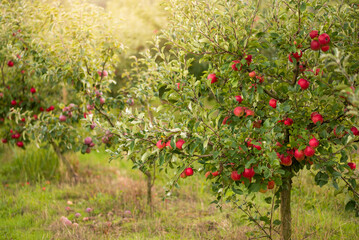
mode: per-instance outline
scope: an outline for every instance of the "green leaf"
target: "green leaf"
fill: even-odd
[[[327,173],[322,172],[318,172],[316,176],[315,175],[315,180],[316,184],[320,186],[321,187],[328,183],[329,177]]]
[[[346,204],[345,209],[346,211],[350,211],[355,210],[356,204],[357,203],[353,200],[351,200]]]

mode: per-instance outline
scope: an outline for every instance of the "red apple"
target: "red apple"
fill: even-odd
[[[291,166],[292,164],[292,158],[293,157],[289,156],[284,157],[284,155],[281,159],[281,164],[285,166]]]
[[[171,141],[167,141],[166,143],[166,147],[169,147],[171,150],[172,148],[170,144],[171,144]]]
[[[302,52],[300,49],[298,54],[298,52],[293,53],[293,56],[298,62],[299,60],[302,56]]]
[[[328,52],[326,51],[330,50],[330,46],[329,45],[325,45],[321,47],[321,50],[324,52]]]
[[[252,61],[252,55],[248,55],[245,59],[246,59],[248,66],[249,66]]]
[[[256,75],[255,71],[253,71],[249,73],[249,77],[254,78]]]
[[[159,149],[163,149],[166,145],[166,143],[163,143],[163,145],[161,140],[159,140],[156,144],[156,145]]]
[[[234,112],[234,115],[240,117],[244,115],[245,111],[246,110],[242,107],[236,107],[233,112]]]
[[[302,90],[307,90],[305,89],[309,88],[310,82],[305,79],[302,78],[298,80],[298,86],[299,84]]]
[[[251,116],[255,116],[255,112],[254,111],[249,109],[245,109],[246,117]]]
[[[231,175],[231,179],[234,181],[239,181],[241,178],[241,174],[237,174],[239,173],[236,171],[232,171]]]
[[[5,139],[2,139],[2,143],[7,143],[8,142],[7,139],[3,138]]]
[[[101,97],[100,100],[100,104],[104,104],[105,103],[105,99]]]
[[[86,137],[84,140],[84,144],[86,145],[90,145],[92,142],[92,138],[90,137]]]
[[[323,119],[322,115],[316,112],[315,112],[311,114],[311,118],[314,124],[316,124],[318,122],[322,123],[321,124],[323,123]]]
[[[89,146],[86,150],[86,153],[90,153],[91,152],[91,148]]]
[[[284,120],[284,124],[287,126],[291,126],[293,123],[293,119],[289,118],[288,118]]]
[[[30,91],[32,94],[36,93],[36,89],[32,87],[30,90]]]
[[[309,145],[313,148],[315,148],[319,146],[319,142],[314,136],[311,140],[310,138]]]
[[[217,83],[217,79],[216,74],[212,73],[213,74],[209,74],[207,78],[209,80],[211,80],[211,84],[215,83],[216,81]]]
[[[227,124],[228,126],[232,121],[228,121],[228,119],[230,118],[230,116],[226,116],[223,120],[222,122],[223,125]],[[227,121],[228,121],[228,122]]]
[[[20,141],[16,143],[18,147],[22,148],[24,145],[25,144],[21,141]]]
[[[105,70],[101,71],[103,72],[99,71],[98,70],[98,74],[101,78],[101,76],[105,77],[108,76],[108,72]]]
[[[268,182],[267,188],[269,189],[273,189],[275,185],[275,182],[272,180]]]
[[[12,100],[11,103],[11,105],[16,106],[14,105],[18,105],[17,104],[16,100]]]
[[[244,100],[243,99],[240,95],[236,96],[235,97],[237,102],[240,103]]]
[[[186,178],[187,176],[184,171],[180,174],[181,179],[182,178]]]
[[[251,179],[255,174],[253,167],[249,169],[244,169],[244,173],[243,171],[242,176],[246,178]]]
[[[209,170],[207,173],[206,171],[205,177],[208,178],[211,174],[211,172]]]
[[[177,149],[182,150],[182,147],[185,142],[183,139],[179,139],[176,143],[176,148],[179,148]]]
[[[317,30],[312,30],[309,35],[311,39],[312,39],[316,37],[318,37],[318,35],[319,35]]]
[[[330,38],[328,34],[325,33],[321,34],[318,38],[318,42],[322,45],[326,45],[330,43]]]
[[[317,51],[321,48],[321,46],[319,42],[315,40],[312,41],[310,46],[312,50]]]
[[[277,100],[275,99],[271,99],[269,100],[269,104],[272,108],[276,108]]]
[[[219,172],[217,171],[213,172],[212,171],[212,176],[215,177],[219,175]]]
[[[314,155],[315,153],[314,147],[313,149],[311,146],[307,146],[304,151],[305,156],[310,157]]]
[[[7,64],[9,67],[13,67],[14,66],[14,62],[10,60],[10,62],[9,60]]]
[[[295,149],[294,156],[297,161],[301,161],[304,160],[305,156],[304,152],[303,150],[299,151],[298,149]]]
[[[237,64],[241,63],[240,62],[240,60],[235,60],[231,62],[235,63],[231,65],[232,69],[235,71],[239,71],[238,67],[237,69]]]
[[[353,162],[349,162],[348,165],[351,169],[351,170],[355,170],[356,168],[356,164]]]
[[[192,176],[193,174],[193,169],[191,168],[186,168],[184,171],[186,176]]]
[[[260,128],[261,126],[262,120],[258,120],[253,122],[253,127],[256,128]]]
[[[353,126],[351,129],[352,133],[356,136],[358,136],[359,134],[359,130],[355,127]]]
[[[62,115],[59,116],[59,121],[63,122],[66,121],[66,116]]]

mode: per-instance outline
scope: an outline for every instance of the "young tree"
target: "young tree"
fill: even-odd
[[[211,179],[213,192],[218,196],[214,203],[233,202],[261,229],[267,238],[271,239],[278,232],[284,240],[292,239],[291,226],[291,200],[292,180],[302,168],[312,169],[316,172],[315,181],[321,187],[330,181],[335,188],[341,188],[340,181],[345,183],[352,200],[348,202],[346,209],[358,209],[358,193],[356,189],[357,172],[351,157],[356,150],[359,132],[357,128],[356,98],[359,63],[358,32],[357,4],[349,1],[340,2],[319,0],[315,1],[255,1],[248,3],[237,1],[200,1],[170,0],[166,5],[172,18],[168,28],[155,42],[153,51],[146,54],[145,59],[137,63],[141,70],[136,72],[137,81],[131,90],[134,99],[149,106],[137,109],[128,108],[120,113],[120,118],[112,122],[102,121],[107,117],[97,120],[100,126],[115,134],[118,143],[112,153],[115,158],[125,152],[135,163],[135,167],[147,170],[155,166],[165,173],[169,167],[176,169],[176,176],[171,185],[176,185],[180,177],[187,177],[202,171]],[[267,199],[272,205],[268,215],[254,216],[247,210],[254,206],[250,201],[240,203],[241,195],[266,191],[275,188],[275,197]],[[209,67],[201,78],[196,78],[190,70],[194,55],[198,56],[201,62],[209,63]],[[273,211],[280,205],[281,220],[273,220]],[[159,46],[162,39],[168,42],[168,48]]]
[[[2,14],[0,22],[3,27],[0,38],[0,63],[1,75],[0,102],[1,106],[0,113],[2,142],[16,145],[21,148],[25,148],[30,141],[35,141],[39,145],[52,146],[59,157],[66,165],[75,178],[76,174],[71,165],[63,155],[69,151],[80,151],[88,154],[99,140],[86,141],[85,137],[90,137],[90,128],[81,128],[85,123],[80,121],[90,115],[94,108],[94,104],[88,102],[87,94],[95,92],[97,86],[113,69],[113,63],[117,59],[123,48],[114,35],[117,30],[112,24],[111,18],[104,10],[93,5],[79,2],[58,2],[48,3],[40,1],[17,0],[19,1],[1,1],[0,6]],[[102,87],[106,87],[114,81],[109,79]],[[104,69],[103,61],[109,63],[108,69]],[[104,97],[97,100],[100,104],[104,104]]]

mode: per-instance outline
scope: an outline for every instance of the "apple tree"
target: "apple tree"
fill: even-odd
[[[2,13],[0,20],[3,30],[1,34],[0,64],[1,72],[0,105],[1,135],[3,144],[12,144],[24,149],[32,140],[40,146],[52,146],[59,157],[67,166],[75,178],[76,174],[71,165],[64,157],[64,153],[70,151],[88,153],[101,142],[91,133],[94,126],[86,126],[86,122],[81,120],[88,118],[95,106],[93,102],[88,101],[87,93],[101,92],[101,89],[96,90],[97,84],[113,72],[113,63],[124,48],[115,36],[116,28],[112,27],[111,17],[102,9],[91,4],[64,2],[45,3],[41,1],[34,1],[20,0],[18,1],[2,1],[0,5]],[[106,100],[102,97],[98,97],[97,101],[99,105],[104,105]],[[109,62],[108,68],[104,70],[103,62]],[[106,104],[110,104],[112,99],[108,99]],[[114,82],[110,78],[107,84]],[[101,86],[106,87],[106,83]]]
[[[284,239],[291,239],[291,202],[292,180],[303,168],[310,169],[316,173],[315,182],[321,186],[330,183],[337,189],[343,188],[350,198],[345,208],[358,211],[358,194],[356,182],[358,175],[353,157],[357,150],[358,135],[357,86],[359,68],[358,6],[354,1],[265,1],[201,1],[170,0],[165,4],[170,16],[169,28],[156,37],[152,51],[147,52],[143,59],[135,61],[133,71],[136,84],[127,93],[143,105],[137,108],[127,108],[119,113],[119,118],[109,122],[104,112],[98,120],[99,125],[115,135],[116,144],[111,151],[114,157],[119,157],[125,152],[135,163],[134,167],[145,170],[157,168],[162,174],[172,167],[176,174],[171,184],[176,187],[179,179],[205,172],[212,185],[211,189],[216,196],[215,203],[231,202],[255,223],[267,238],[272,239],[277,233]],[[255,196],[259,191],[264,193],[273,188],[273,197],[266,198],[270,209],[267,214],[250,213],[255,204],[247,199],[243,201],[243,195]],[[194,60],[192,56],[196,56],[210,67],[199,78],[192,74],[191,67]],[[273,218],[273,211],[280,207],[281,220]],[[167,45],[161,48],[161,41],[166,41]]]

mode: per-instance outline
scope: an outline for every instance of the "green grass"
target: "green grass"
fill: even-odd
[[[245,235],[251,233],[257,229],[241,219],[242,213],[234,209],[229,205],[225,205],[222,212],[213,205],[208,204],[213,200],[209,190],[209,185],[203,177],[198,174],[190,178],[181,179],[181,188],[175,191],[171,199],[162,201],[163,189],[166,179],[160,176],[154,190],[154,209],[152,213],[146,205],[146,183],[143,175],[136,170],[132,170],[130,162],[119,160],[108,163],[108,155],[96,153],[78,156],[81,180],[79,184],[74,185],[64,176],[62,170],[58,170],[59,178],[51,178],[50,182],[45,178],[37,178],[28,185],[24,184],[25,169],[11,173],[15,175],[10,182],[6,177],[1,176],[0,195],[0,239],[248,239]],[[349,212],[344,211],[345,199],[343,195],[334,196],[331,188],[326,186],[322,188],[314,185],[312,176],[307,172],[303,172],[294,182],[292,211],[294,239],[355,239],[359,239],[359,219]],[[3,151],[0,170],[9,169],[12,164],[18,164],[17,160],[8,160],[8,152]],[[66,216],[71,220],[79,223],[79,228],[65,227],[60,222],[60,216]],[[260,210],[268,209],[270,205],[258,200]],[[90,215],[84,211],[89,207],[94,209]],[[74,216],[77,211],[83,216],[78,220]],[[260,194],[260,198],[265,198],[273,193]],[[82,217],[90,217],[90,221],[84,221]],[[71,211],[65,211],[66,206],[71,206]],[[132,211],[130,215],[125,214],[126,210]],[[73,205],[68,205],[66,201],[72,201]]]

